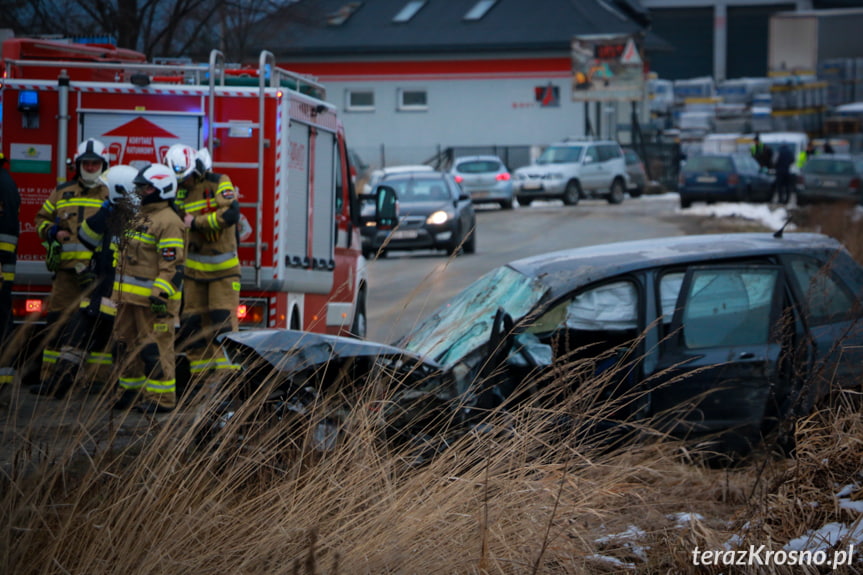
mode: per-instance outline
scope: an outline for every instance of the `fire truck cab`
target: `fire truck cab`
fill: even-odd
[[[351,176],[345,133],[336,108],[325,101],[325,87],[312,79],[277,67],[272,53],[262,51],[257,66],[243,67],[226,63],[221,52],[213,50],[207,63],[150,63],[139,53],[107,46],[79,45],[37,39],[16,39],[3,42],[2,115],[2,148],[22,196],[17,278],[14,291],[16,320],[38,323],[52,280],[44,262],[45,252],[34,227],[35,214],[55,187],[73,176],[73,156],[79,142],[91,137],[103,141],[110,150],[112,164],[129,164],[136,167],[161,162],[169,145],[179,142],[210,151],[213,172],[228,174],[236,189],[243,215],[239,227],[242,270],[240,327],[290,328],[324,333],[365,336],[367,273],[360,245],[358,203]]]

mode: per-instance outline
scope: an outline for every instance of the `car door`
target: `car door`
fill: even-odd
[[[662,427],[681,437],[734,430],[736,435],[730,439],[749,441],[757,434],[768,407],[772,386],[780,381],[783,344],[776,328],[785,295],[783,270],[780,266],[755,264],[699,265],[687,269],[683,277],[669,330],[660,347],[657,364],[647,379],[650,389],[650,411]]]
[[[603,166],[599,152],[599,147],[595,145],[590,145],[586,147],[579,174],[579,179],[583,190],[588,191],[598,190],[602,181]]]
[[[453,205],[456,212],[456,216],[459,220],[459,227],[462,241],[465,237],[474,226],[473,219],[473,205],[469,195],[461,187],[451,176],[446,176],[446,181],[453,199]]]

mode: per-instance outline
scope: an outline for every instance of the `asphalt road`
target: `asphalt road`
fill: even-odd
[[[538,202],[529,207],[505,211],[495,207],[477,207],[477,250],[475,254],[449,258],[441,251],[390,252],[387,257],[369,262],[368,339],[390,343],[408,331],[411,326],[487,271],[513,260],[559,249],[619,241],[688,234],[698,228],[692,217],[682,216],[677,212],[678,200],[673,194],[632,199],[627,197],[621,205],[610,205],[604,200],[583,200],[576,206],[564,206],[559,202]]]

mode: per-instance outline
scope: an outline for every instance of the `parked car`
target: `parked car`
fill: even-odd
[[[674,437],[698,440],[709,438],[714,449],[730,454],[745,453],[771,431],[807,413],[833,389],[860,386],[863,354],[863,269],[837,240],[818,234],[748,233],[674,237],[585,247],[517,260],[487,273],[426,318],[392,346],[337,337],[280,330],[232,333],[221,336],[228,358],[244,367],[243,380],[281,378],[276,397],[281,405],[320,400],[341,373],[340,365],[360,366],[358,387],[386,372],[395,387],[381,409],[412,428],[403,430],[389,418],[387,425],[404,434],[432,434],[429,425],[441,425],[440,433],[470,429],[490,408],[514,405],[554,388],[560,402],[581,386],[591,384],[612,364],[616,369],[598,396],[609,408],[601,423],[608,430],[638,419]],[[262,372],[253,370],[261,359],[268,364]]]
[[[678,184],[681,208],[688,208],[695,202],[769,202],[773,197],[775,177],[762,169],[749,153],[735,153],[733,154],[707,154],[688,158],[686,162],[681,168]]]
[[[476,251],[476,216],[472,200],[455,181],[451,174],[422,169],[382,174],[378,182],[395,189],[399,208],[399,223],[393,230],[380,230],[371,216],[375,206],[366,202],[361,212],[365,215],[361,232],[363,254],[368,258],[379,252],[383,257],[389,250],[413,250],[422,249],[445,250],[450,256],[460,249],[469,255]]]
[[[629,178],[628,192],[631,197],[636,198],[642,195],[647,187],[648,181],[646,170],[643,162],[639,155],[632,148],[624,147],[623,151],[626,168]]]
[[[842,201],[863,204],[863,186],[861,182],[863,178],[863,157],[844,154],[813,155],[805,164],[798,179],[797,194],[797,205],[804,205],[817,202]]]
[[[628,185],[628,176],[622,150],[617,142],[611,141],[567,140],[548,146],[533,164],[517,169],[515,173],[517,199],[520,205],[529,206],[535,199],[561,199],[565,205],[576,205],[582,197],[605,197],[609,203],[618,204],[623,201]]]
[[[514,200],[513,183],[511,175],[505,164],[499,157],[491,155],[480,155],[456,158],[450,171],[457,183],[461,185],[462,189],[469,194],[474,204],[489,203],[497,203],[504,209],[512,209]]]
[[[410,165],[401,165],[391,166],[370,171],[368,182],[364,190],[365,193],[371,193],[384,176],[396,174],[419,172],[434,172],[434,167],[424,164]]]

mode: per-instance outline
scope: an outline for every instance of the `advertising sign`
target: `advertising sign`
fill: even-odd
[[[636,38],[628,35],[596,35],[590,36],[574,37],[571,43],[573,76],[572,85],[572,100],[577,101],[634,101],[643,99],[644,73],[644,65]]]

